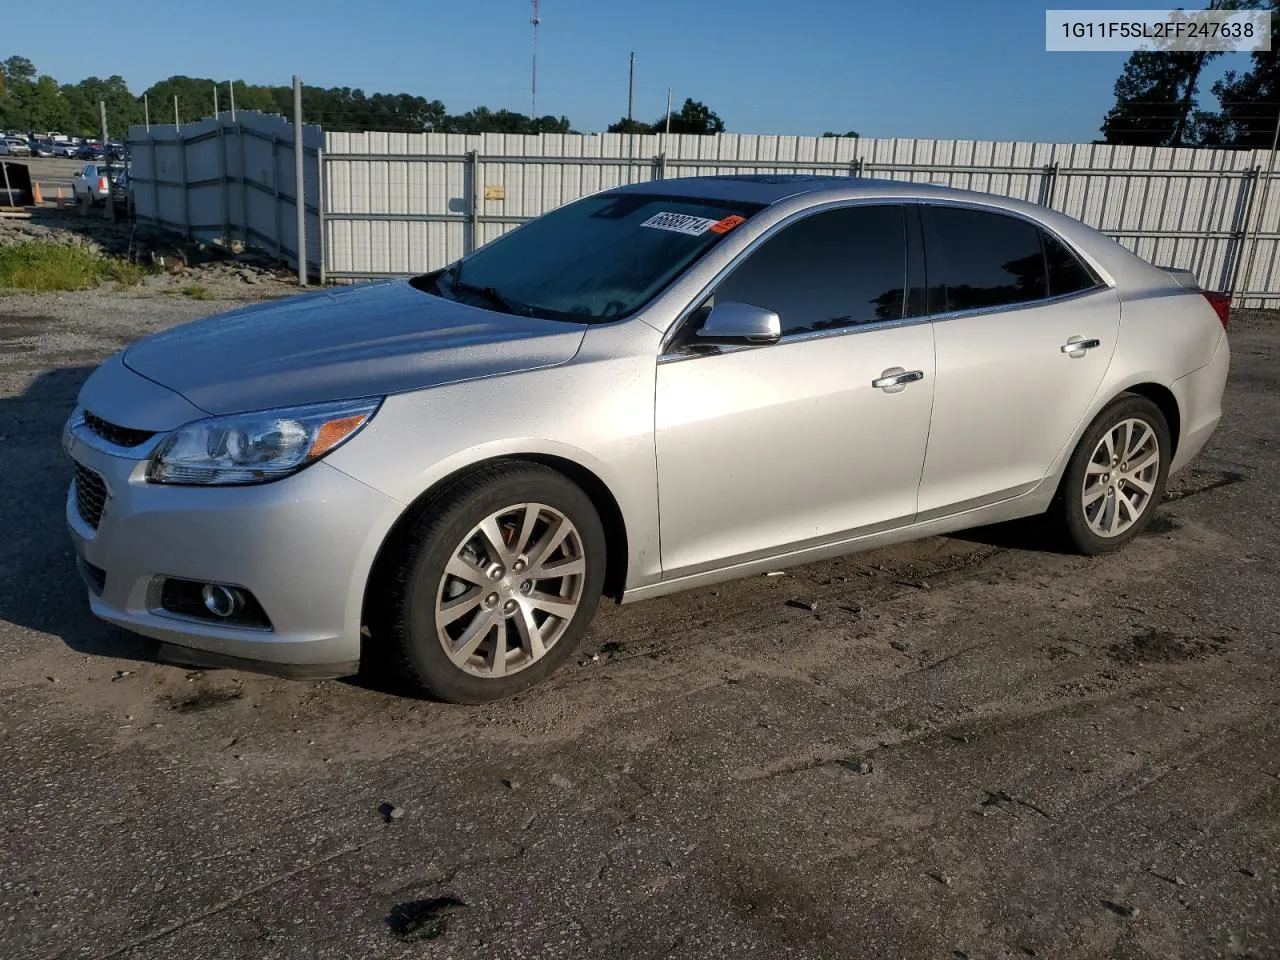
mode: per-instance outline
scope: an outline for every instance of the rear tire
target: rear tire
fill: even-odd
[[[478,469],[445,487],[390,544],[390,562],[380,570],[386,580],[369,616],[373,638],[388,645],[401,675],[434,698],[455,703],[481,703],[510,697],[544,680],[572,655],[593,618],[603,587],[607,539],[591,499],[564,475],[536,463],[506,462]]]
[[[1164,493],[1172,451],[1168,422],[1158,407],[1149,399],[1135,394],[1123,394],[1096,417],[1081,439],[1070,460],[1050,512],[1070,546],[1082,554],[1095,555],[1119,549],[1140,534],[1151,521]]]

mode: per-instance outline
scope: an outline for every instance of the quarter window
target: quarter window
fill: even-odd
[[[927,257],[931,312],[957,311],[1014,304],[1044,299],[1048,294],[1048,282],[1039,229],[1028,221],[1001,214],[958,207],[935,206],[926,208]]]
[[[1054,237],[1047,233],[1042,233],[1048,276],[1049,296],[1060,296],[1089,289],[1097,285],[1097,281],[1071,251]]]
[[[904,211],[900,205],[851,207],[815,214],[785,228],[756,250],[719,285],[715,292],[716,302],[739,301],[771,309],[780,315],[783,336],[903,318],[906,275],[906,229]]]

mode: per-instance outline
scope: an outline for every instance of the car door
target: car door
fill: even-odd
[[[936,349],[935,407],[918,500],[921,520],[1027,493],[1044,478],[1086,414],[1106,372],[1117,341],[1120,310],[1118,297],[1058,238],[1026,219],[999,211],[955,205],[923,205],[930,305]]]
[[[665,578],[676,577],[912,521],[929,426],[934,369],[931,325],[923,321],[923,296],[909,297],[907,291],[918,287],[919,243],[916,222],[901,205],[856,205],[817,213],[782,228],[745,256],[714,289],[714,303],[747,302],[778,312],[783,337],[772,345],[727,348],[699,347],[695,333],[686,329],[658,363],[655,413],[662,565]],[[695,329],[704,304],[688,326]]]

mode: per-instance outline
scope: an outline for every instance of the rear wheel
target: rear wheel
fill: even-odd
[[[1080,552],[1091,555],[1118,549],[1140,534],[1150,522],[1164,492],[1172,449],[1168,425],[1159,408],[1145,397],[1127,393],[1105,409],[1084,434],[1069,463],[1053,508],[1070,544]]]
[[[407,678],[435,697],[452,702],[477,703],[509,697],[541,681],[570,656],[592,620],[603,586],[606,547],[602,525],[591,501],[583,491],[558,472],[537,464],[507,463],[481,469],[450,486],[426,508],[400,539],[397,572],[373,614]]]

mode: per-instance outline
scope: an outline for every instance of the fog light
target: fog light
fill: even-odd
[[[201,594],[204,606],[211,613],[220,618],[227,618],[232,616],[243,606],[243,599],[239,592],[225,586],[216,584],[206,584],[202,586]]]

